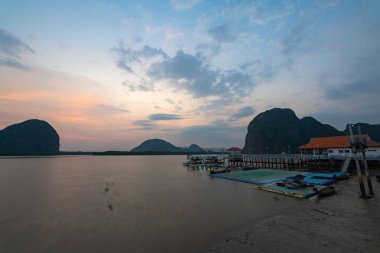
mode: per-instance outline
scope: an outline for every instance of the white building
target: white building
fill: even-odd
[[[329,137],[311,138],[309,143],[299,147],[302,154],[315,155],[321,155],[331,157],[341,156],[344,157],[352,157],[352,150],[350,140],[350,136],[335,136],[333,137]],[[367,145],[366,154],[367,157],[380,157],[380,143],[371,140],[368,135],[361,135],[366,141]],[[362,155],[361,153],[357,153],[358,157]],[[355,137],[359,137],[357,134]]]

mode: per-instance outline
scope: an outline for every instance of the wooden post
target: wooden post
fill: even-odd
[[[362,175],[359,162],[357,158],[356,149],[354,146],[354,139],[352,130],[352,126],[353,125],[349,124],[349,128],[351,140],[352,151],[353,157],[354,158],[357,170],[359,185],[361,193],[361,197],[366,197],[366,193],[363,182],[362,177]]]
[[[367,178],[367,184],[369,189],[369,193],[372,195],[374,195],[374,193],[371,180],[370,177],[368,166],[367,159],[366,160],[365,148],[367,147],[363,147],[361,151],[362,151],[363,161],[364,166],[365,170],[366,180]],[[358,127],[358,131],[360,138],[363,138],[362,135],[361,130],[359,124]],[[364,141],[365,143],[367,142],[363,139],[363,143]]]

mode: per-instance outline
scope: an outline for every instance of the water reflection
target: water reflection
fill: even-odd
[[[0,159],[0,201],[8,205],[0,205],[0,244],[9,252],[66,252],[70,251],[79,252],[105,251],[127,252],[195,252],[209,245],[216,238],[221,238],[249,223],[289,209],[300,204],[300,200],[277,197],[265,192],[254,190],[252,185],[212,178],[208,176],[208,169],[198,170],[187,169],[181,165],[186,156],[156,156],[92,157],[79,157],[22,159]]]

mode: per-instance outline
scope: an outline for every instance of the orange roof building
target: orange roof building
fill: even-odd
[[[335,136],[333,137],[329,137],[311,138],[308,144],[303,145],[298,148],[302,149],[318,149],[339,148],[349,148],[351,147],[350,140],[350,136]],[[370,147],[380,147],[380,143],[370,140],[369,136],[367,135],[363,135],[361,136],[367,140],[367,146]],[[354,137],[360,137],[359,135],[355,135]]]
[[[339,156],[351,156],[351,140],[350,136],[335,136],[331,137],[327,137],[311,138],[308,143],[299,147],[301,153],[308,154],[318,155]],[[371,140],[367,133],[361,136],[366,140],[367,147],[367,151],[368,155],[376,156],[380,156],[380,143]],[[353,137],[360,137],[358,134]]]
[[[229,153],[229,154],[234,155],[241,155],[242,149],[241,149],[238,147],[232,147],[227,150]]]
[[[239,151],[241,152],[243,150],[238,147],[232,147],[227,150],[228,151],[236,151],[234,152]]]

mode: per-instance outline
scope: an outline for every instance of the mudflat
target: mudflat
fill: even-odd
[[[309,203],[287,212],[248,226],[232,234],[228,237],[221,240],[211,247],[204,250],[204,252],[215,253],[250,252],[360,252],[379,252],[380,248],[380,183],[372,177],[372,183],[374,187],[375,196],[369,199],[364,199],[359,197],[359,187],[357,178],[353,177],[346,181],[340,181],[336,186],[337,194],[322,198],[316,198],[305,200]],[[284,196],[273,194],[273,198],[283,198]]]

